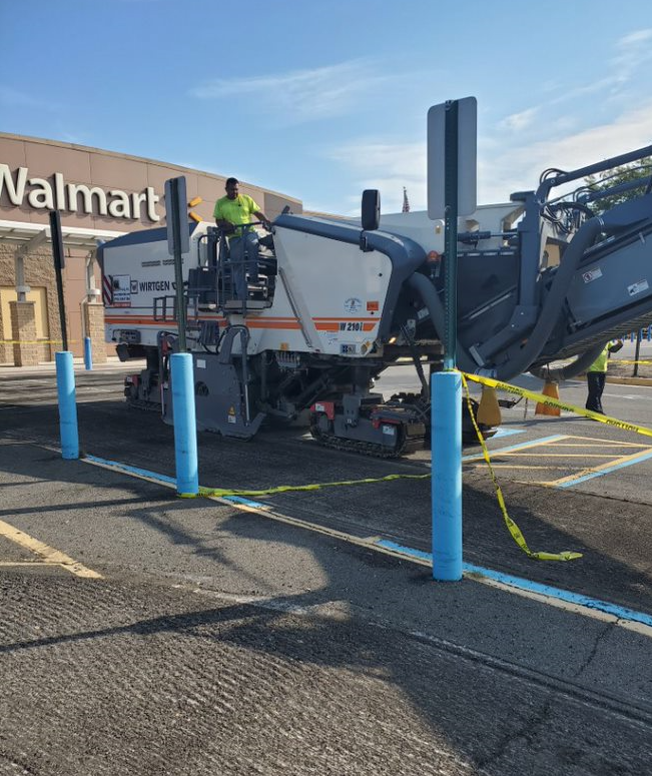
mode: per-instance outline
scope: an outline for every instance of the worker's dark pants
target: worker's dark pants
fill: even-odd
[[[605,388],[606,372],[587,372],[588,396],[586,403],[586,409],[603,414],[604,414],[601,402],[601,397]]]
[[[259,239],[255,231],[251,231],[240,237],[233,237],[229,243],[230,258],[236,295],[237,299],[247,299],[247,279],[247,274],[251,282],[258,282]]]

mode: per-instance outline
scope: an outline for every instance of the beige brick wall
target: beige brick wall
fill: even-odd
[[[102,304],[98,303],[92,304],[82,304],[82,311],[86,333],[91,339],[93,364],[107,363],[107,350],[104,340],[104,309]]]
[[[4,332],[5,326],[4,326],[2,305],[0,303],[0,364],[9,363],[13,363],[13,350],[11,350],[11,346],[3,342],[4,338]],[[10,330],[10,322],[8,322],[7,329]]]

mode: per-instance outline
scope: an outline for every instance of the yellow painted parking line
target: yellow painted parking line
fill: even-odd
[[[531,469],[540,470],[544,469],[549,470],[551,469],[556,470],[567,471],[569,466],[541,465],[508,464],[492,461],[493,468],[502,469]],[[474,464],[471,468],[476,469],[484,469],[487,464],[481,463]]]
[[[517,445],[518,450],[530,449],[534,447],[539,447],[556,444],[560,440],[570,438],[566,435],[556,435],[552,437],[541,439],[536,439],[529,442],[524,442]],[[483,453],[469,455],[463,457],[463,463],[473,462],[477,460],[484,460],[484,456]],[[488,449],[491,456],[500,456],[508,454],[511,451],[507,450]]]
[[[90,569],[63,553],[30,536],[0,519],[0,535],[42,557],[45,563],[49,564],[58,565],[76,576],[88,578],[103,578],[100,574]]]
[[[583,458],[612,458],[614,457],[613,453],[604,453],[600,454],[590,453],[536,453],[515,451],[511,452],[501,453],[498,457],[511,457],[526,456],[530,458]]]
[[[562,487],[579,480],[596,476],[603,472],[605,473],[631,463],[636,463],[637,459],[648,460],[652,454],[652,448],[649,447],[634,453],[617,458],[599,466],[593,467],[588,467],[571,475],[556,480],[536,483],[535,484],[552,487]]]
[[[594,442],[598,445],[604,445],[628,447],[647,447],[646,443],[636,443],[599,438],[577,435],[568,435],[566,439],[574,439]]]
[[[593,445],[588,445],[585,443],[559,443],[555,444],[555,447],[560,447],[564,448],[569,447],[577,448],[598,447],[606,447],[604,448],[623,446],[641,448],[647,448],[649,445],[633,443],[627,443],[626,445],[622,445],[622,443],[613,443],[607,440],[605,440]]]

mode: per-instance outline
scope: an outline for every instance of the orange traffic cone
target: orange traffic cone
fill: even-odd
[[[482,394],[477,413],[476,418],[478,422],[493,427],[500,426],[502,421],[501,411],[498,402],[495,388],[482,385]]]
[[[560,416],[561,412],[560,408],[544,404],[540,402],[536,404],[535,415]],[[559,400],[559,385],[555,382],[546,381],[541,394]]]

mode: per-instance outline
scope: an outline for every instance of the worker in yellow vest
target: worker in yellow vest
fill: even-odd
[[[619,351],[623,346],[621,339],[611,343],[607,343],[598,357],[589,368],[587,372],[588,397],[586,403],[586,409],[602,414],[604,414],[601,402],[601,398],[605,387],[608,359],[611,353]]]

